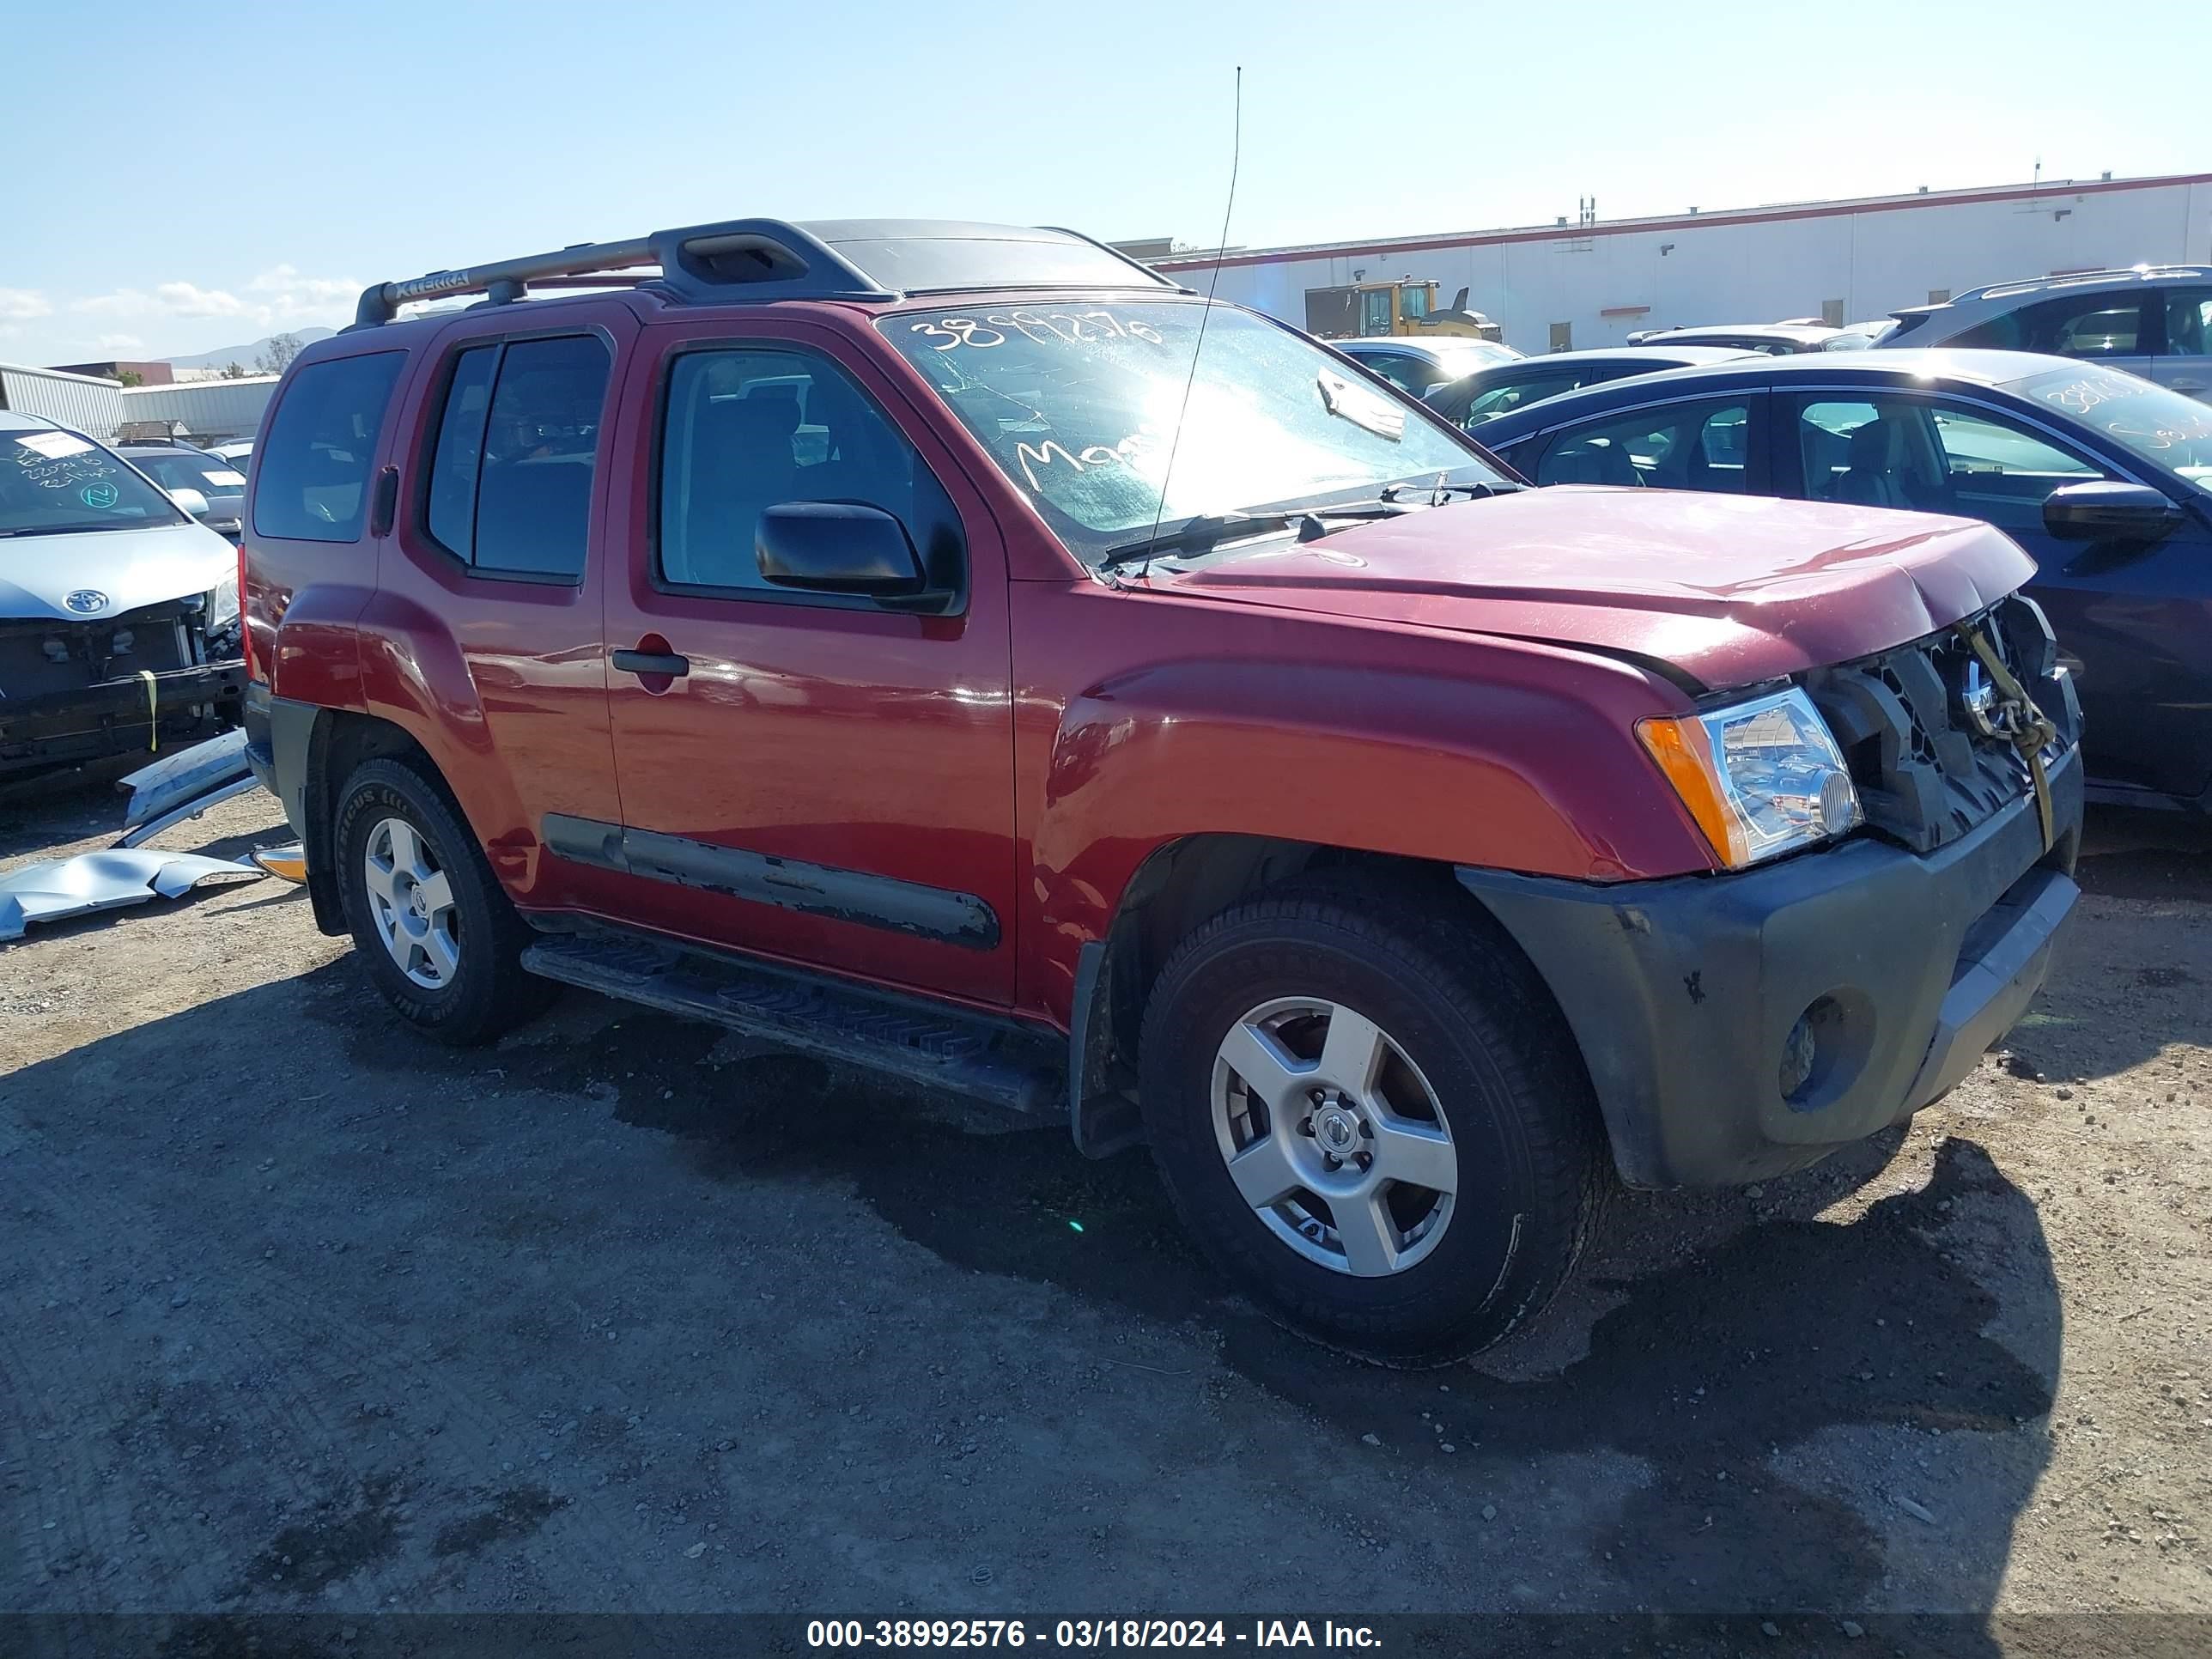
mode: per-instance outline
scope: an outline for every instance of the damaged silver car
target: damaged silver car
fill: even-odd
[[[208,503],[193,490],[166,493],[115,453],[84,435],[33,416],[0,410],[0,777],[158,747],[162,741],[235,724],[243,685],[235,548],[192,515]]]

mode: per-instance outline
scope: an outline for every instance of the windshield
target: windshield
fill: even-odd
[[[131,454],[128,459],[166,489],[194,489],[212,498],[242,495],[246,480],[228,461],[211,454],[180,450]]]
[[[2090,427],[2148,461],[2173,472],[2212,494],[2212,407],[2180,393],[2124,373],[2102,368],[2076,368],[2043,373],[2010,384],[2009,389],[2037,404]]]
[[[1205,302],[1142,301],[1107,305],[908,311],[884,318],[878,325],[1076,554],[1092,560],[1161,525],[1288,503],[1370,498],[1390,483],[1488,483],[1503,478],[1450,430],[1351,373],[1335,354],[1261,318],[1223,306],[1212,308],[1194,374],[1193,358]]]
[[[77,434],[58,428],[0,431],[0,537],[87,532],[185,521],[185,516],[168,499],[108,451]]]

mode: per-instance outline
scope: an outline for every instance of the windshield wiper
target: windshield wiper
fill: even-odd
[[[100,522],[85,525],[36,526],[0,529],[0,538],[88,533],[113,529],[131,528],[130,525],[110,522]]]
[[[1095,568],[1103,572],[1167,551],[1208,550],[1225,538],[1247,537],[1297,526],[1302,542],[1327,532],[1326,521],[1332,520],[1374,520],[1397,516],[1413,509],[1398,502],[1380,499],[1370,501],[1306,506],[1295,504],[1255,512],[1200,515],[1158,531],[1156,535],[1110,546],[1099,558]]]
[[[1459,483],[1446,483],[1440,480],[1431,484],[1418,485],[1408,483],[1393,484],[1382,491],[1379,500],[1403,504],[1416,497],[1427,497],[1429,505],[1441,505],[1444,498],[1457,495],[1477,500],[1519,492],[1529,487],[1516,481],[1503,479]]]
[[[1144,538],[1118,544],[1105,549],[1094,567],[1102,571],[1147,559],[1161,552],[1209,548],[1225,538],[1282,528],[1290,522],[1294,514],[1272,511],[1261,514],[1199,514],[1173,526],[1163,526]]]

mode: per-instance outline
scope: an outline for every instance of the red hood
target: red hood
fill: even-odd
[[[1667,661],[1713,690],[1758,682],[1870,653],[1936,630],[2017,589],[2035,572],[2033,560],[2003,533],[1978,521],[1822,503],[1640,489],[1556,487],[1449,506],[1347,528],[1308,544],[1274,544],[1156,580],[1169,589],[1348,617],[1589,646]]]

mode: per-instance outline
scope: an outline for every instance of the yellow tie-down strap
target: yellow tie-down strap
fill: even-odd
[[[2042,750],[2057,737],[2056,726],[2037,706],[2029,693],[2006,666],[1982,625],[1960,624],[1956,630],[1988,675],[2002,700],[1994,721],[1999,734],[2009,741],[2027,763],[2035,798],[2044,850],[2048,854],[2054,843],[2053,808]]]

